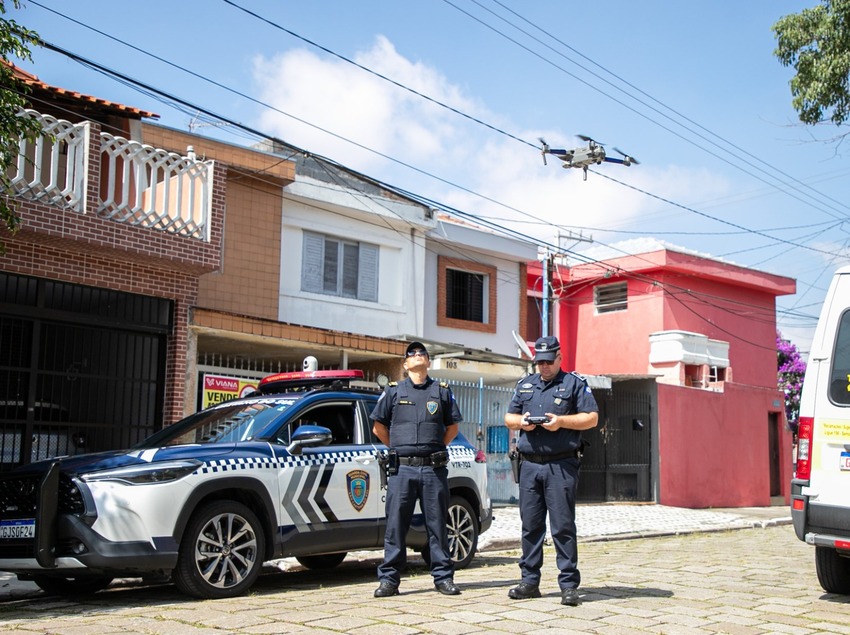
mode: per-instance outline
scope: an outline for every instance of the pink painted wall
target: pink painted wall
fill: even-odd
[[[791,471],[791,436],[785,427],[783,395],[777,388],[775,334],[775,297],[795,292],[795,280],[673,251],[664,250],[574,267],[559,274],[570,282],[560,287],[558,335],[561,341],[565,369],[588,374],[649,376],[650,333],[674,330],[690,331],[729,343],[731,380],[725,382],[723,392],[659,384],[655,428],[658,438],[658,454],[651,459],[657,466],[659,503],[692,508],[758,506],[771,505],[771,461],[778,463],[778,494],[789,500]],[[593,304],[593,286],[624,281],[628,283],[628,309],[596,316]],[[770,413],[777,413],[778,456],[771,457],[769,430]]]
[[[665,329],[664,322],[665,309],[663,295],[659,287],[653,287],[643,282],[628,280],[629,310],[595,315],[593,299],[593,285],[584,284],[577,288],[571,288],[571,294],[560,302],[560,321],[559,338],[562,344],[563,356],[566,368],[588,374],[647,374],[649,355],[649,333]],[[605,283],[622,282],[623,278],[614,277],[604,280]]]
[[[776,386],[775,296],[789,291],[772,283],[767,275],[764,287],[751,287],[751,276],[740,274],[740,267],[718,265],[722,271],[711,270],[711,277],[703,277],[698,267],[687,273],[663,268],[642,272],[640,276],[612,275],[605,279],[597,266],[595,277],[573,270],[578,281],[567,288],[561,298],[559,334],[565,351],[565,367],[589,374],[649,374],[649,335],[654,332],[670,330],[690,331],[729,343],[730,364],[735,382],[772,388]],[[628,310],[596,315],[593,304],[593,286],[628,281]]]
[[[658,389],[659,504],[694,508],[770,506],[770,459],[768,412],[779,412],[779,479],[781,491],[787,502],[790,498],[791,460],[791,434],[786,430],[781,391],[727,384],[723,393],[659,384]]]

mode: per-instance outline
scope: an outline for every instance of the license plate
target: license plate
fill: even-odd
[[[20,520],[0,521],[0,539],[26,539],[35,537],[35,519],[22,519]]]
[[[841,452],[840,459],[840,470],[850,470],[850,452]]]

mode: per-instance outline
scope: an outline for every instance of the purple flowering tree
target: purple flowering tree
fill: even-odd
[[[806,366],[806,362],[802,359],[796,346],[789,341],[782,338],[781,333],[777,331],[776,343],[777,347],[778,381],[778,386],[784,393],[786,418],[788,426],[792,432],[796,433],[798,425],[800,398]]]

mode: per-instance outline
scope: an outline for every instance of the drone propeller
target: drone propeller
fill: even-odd
[[[541,144],[541,154],[543,158],[544,165],[547,165],[546,155],[549,151],[549,146],[545,140],[541,137],[538,138]]]
[[[577,137],[583,141],[588,143],[592,146],[596,145],[600,146],[604,146],[605,144],[597,141],[590,137],[582,134],[578,134]]]
[[[623,161],[624,165],[628,166],[632,164],[639,165],[639,161],[615,147],[613,149],[618,153],[624,157]]]

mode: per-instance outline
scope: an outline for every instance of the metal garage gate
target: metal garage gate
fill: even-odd
[[[577,498],[579,502],[623,501],[652,501],[651,475],[651,394],[642,392],[595,389],[593,392],[599,407],[599,422],[597,427],[583,432],[583,438],[590,443],[583,457]]]
[[[167,335],[171,332],[172,302],[162,299],[0,272],[0,470],[54,456],[129,447],[162,426]]]

